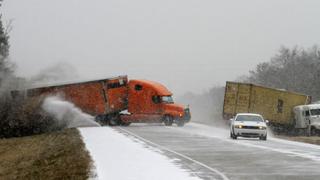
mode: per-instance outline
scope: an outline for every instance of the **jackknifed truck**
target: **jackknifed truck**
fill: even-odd
[[[269,126],[276,132],[284,132],[290,134],[304,134],[311,135],[320,134],[320,104],[311,104],[311,96],[279,89],[270,88],[254,84],[234,82],[226,82],[223,109],[223,118],[227,120],[234,117],[238,113],[255,113],[260,114],[269,121]]]
[[[128,76],[120,76],[90,81],[68,83],[38,87],[21,91],[12,91],[13,96],[21,95],[29,97],[58,95],[63,97],[64,99],[73,103],[83,111],[96,117],[96,121],[102,124],[107,124],[112,126],[119,125],[127,126],[131,123],[135,123],[142,122],[146,123],[151,122],[164,122],[165,125],[170,126],[175,122],[178,126],[182,126],[191,119],[191,115],[189,107],[174,103],[172,96],[173,94],[163,85],[159,83],[147,80],[132,80],[128,81]]]

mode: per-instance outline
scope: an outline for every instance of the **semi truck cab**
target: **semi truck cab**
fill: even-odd
[[[311,133],[315,133],[315,131],[320,131],[320,104],[310,104],[308,105],[304,105],[296,106],[294,109],[295,120],[295,124],[296,128],[308,128],[309,124],[310,126]]]
[[[122,115],[121,119],[124,123],[135,122],[148,122],[152,121],[159,122],[157,121],[163,122],[167,125],[171,126],[173,122],[180,126],[183,126],[185,122],[190,121],[191,117],[189,107],[185,107],[181,105],[174,103],[171,92],[167,88],[161,84],[156,82],[145,80],[130,80],[128,84],[128,111],[130,115]]]

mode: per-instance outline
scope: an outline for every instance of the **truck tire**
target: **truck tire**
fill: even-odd
[[[164,121],[165,126],[172,126],[173,122],[173,118],[171,116],[167,115],[165,116],[163,121]]]
[[[313,127],[311,127],[311,130],[310,135],[312,136],[316,136],[317,134],[317,132],[315,128]]]
[[[108,122],[109,126],[115,126],[120,125],[120,120],[119,116],[115,115],[110,115],[108,119],[109,119]]]
[[[130,125],[132,123],[130,122],[125,122],[121,121],[120,124],[121,126],[125,126],[125,127]]]
[[[179,127],[183,127],[185,123],[185,121],[183,120],[178,120],[177,123],[178,128]]]
[[[125,123],[121,124],[121,125],[126,127],[130,125],[132,123],[129,122]]]
[[[101,126],[105,126],[109,124],[108,120],[106,116],[107,115],[98,115],[95,117],[95,121],[101,125]]]

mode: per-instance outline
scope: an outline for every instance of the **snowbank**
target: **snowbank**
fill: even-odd
[[[144,143],[136,139],[130,138],[116,131],[109,127],[93,127],[91,128],[79,128],[80,132],[87,147],[95,163],[97,173],[100,180],[114,179],[125,180],[192,180],[199,180],[200,178],[191,176],[187,171],[174,164],[174,162],[167,157],[153,150]]]

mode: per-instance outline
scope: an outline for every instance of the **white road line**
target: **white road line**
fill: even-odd
[[[183,158],[193,162],[213,172],[217,174],[224,180],[229,180],[229,178],[221,172],[208,166],[208,165],[202,163],[187,156],[172,150],[160,145],[150,141],[142,137],[120,127],[116,127],[119,129],[120,129],[125,132],[143,141],[153,145],[158,148],[172,153],[177,155]]]

